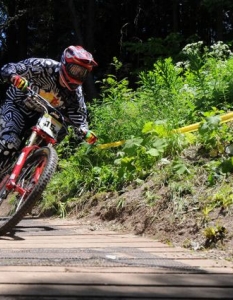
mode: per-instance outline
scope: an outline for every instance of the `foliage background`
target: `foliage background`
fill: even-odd
[[[80,44],[93,53],[96,60],[99,64],[93,75],[95,79],[90,78],[86,85],[86,94],[89,102],[99,94],[99,85],[93,83],[98,80],[102,80],[106,75],[115,71],[111,64],[113,57],[116,57],[124,64],[118,75],[122,78],[127,76],[132,87],[137,81],[137,71],[151,69],[156,59],[168,57],[177,58],[181,50],[186,44],[199,41],[203,41],[208,46],[218,41],[222,41],[231,47],[233,36],[233,3],[229,0],[169,0],[165,2],[161,0],[67,0],[43,0],[39,2],[35,0],[2,0],[0,4],[0,65],[10,61],[17,61],[31,56],[48,57],[59,60],[62,52],[70,44]]]

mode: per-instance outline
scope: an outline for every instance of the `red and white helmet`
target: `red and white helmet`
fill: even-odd
[[[91,72],[93,67],[98,65],[97,64],[94,60],[92,54],[86,51],[83,47],[79,46],[69,46],[69,47],[65,49],[62,55],[61,60],[60,77],[64,85],[71,91],[76,89],[78,85],[82,84],[86,78],[89,72]]]

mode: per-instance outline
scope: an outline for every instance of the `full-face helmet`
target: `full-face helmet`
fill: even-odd
[[[86,78],[89,72],[91,72],[93,67],[98,65],[97,64],[93,58],[92,54],[85,50],[83,47],[79,46],[69,46],[69,47],[65,49],[62,55],[61,60],[60,77],[63,84],[71,91],[76,89],[78,85],[82,84]]]

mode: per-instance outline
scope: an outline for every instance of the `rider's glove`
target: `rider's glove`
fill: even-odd
[[[11,81],[15,87],[23,91],[27,91],[27,88],[29,84],[27,80],[25,78],[18,75],[14,75],[11,77]]]
[[[93,131],[89,130],[85,131],[83,131],[84,136],[84,140],[89,144],[92,145],[97,142],[97,138],[98,139],[96,135]]]

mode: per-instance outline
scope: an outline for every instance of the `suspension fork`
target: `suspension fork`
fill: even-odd
[[[34,150],[38,149],[40,147],[36,145],[32,145],[30,146],[25,146],[22,150],[20,155],[17,161],[9,178],[9,180],[7,184],[6,183],[6,188],[9,190],[13,189],[19,193],[19,194],[24,195],[27,191],[20,186],[16,184],[16,181],[21,172],[27,158],[30,153]]]
[[[24,195],[27,191],[22,187],[21,186],[16,184],[16,181],[21,172],[27,158],[31,152],[35,150],[41,148],[34,142],[36,142],[37,136],[39,136],[47,142],[47,144],[52,144],[52,145],[56,143],[56,140],[41,130],[38,126],[34,126],[32,129],[32,133],[28,140],[27,145],[23,148],[19,157],[14,167],[12,172],[6,185],[6,188],[9,190],[13,189],[19,193],[20,195]],[[37,168],[34,178],[35,182],[37,182],[39,177],[41,173],[41,169],[42,167],[43,169],[44,165],[43,163],[39,168]]]

